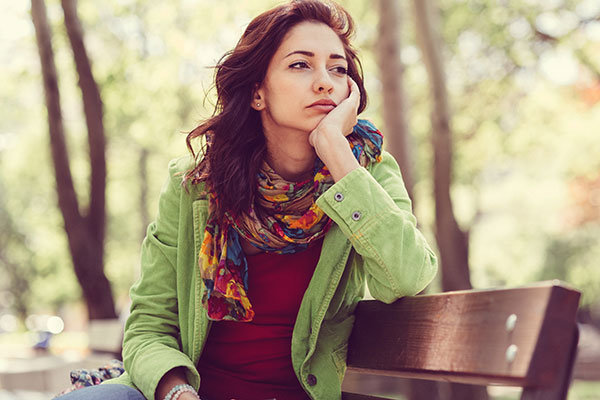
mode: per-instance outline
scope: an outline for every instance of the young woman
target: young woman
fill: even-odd
[[[277,7],[254,18],[234,49],[223,57],[216,68],[217,107],[214,115],[188,135],[188,147],[199,136],[206,140],[200,157],[186,157],[170,163],[170,178],[161,194],[158,217],[150,226],[143,245],[141,277],[131,290],[132,308],[126,327],[123,355],[126,373],[108,384],[72,393],[87,399],[104,391],[103,398],[127,398],[172,399],[339,399],[355,305],[364,296],[365,282],[376,299],[386,302],[421,291],[432,280],[437,268],[436,257],[418,230],[396,161],[382,149],[382,135],[370,122],[356,119],[367,103],[359,60],[349,41],[354,29],[352,19],[344,9],[333,3],[315,0],[297,0]]]

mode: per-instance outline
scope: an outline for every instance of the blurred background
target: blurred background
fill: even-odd
[[[267,0],[192,0],[16,1],[0,1],[0,346],[0,399],[43,398],[69,385],[68,371],[98,350],[105,356],[118,352],[122,322],[128,311],[128,289],[139,274],[139,251],[146,227],[156,214],[158,194],[167,174],[168,160],[186,154],[185,134],[213,112],[212,67],[235,44],[250,19],[280,2]],[[356,20],[355,44],[362,61],[370,104],[361,117],[370,119],[384,132],[386,148],[398,158],[422,230],[441,256],[442,270],[428,291],[524,285],[538,280],[561,279],[583,292],[578,322],[584,323],[575,383],[568,399],[600,399],[600,226],[600,2],[596,0],[340,0]],[[519,398],[517,393],[489,388],[490,399]]]

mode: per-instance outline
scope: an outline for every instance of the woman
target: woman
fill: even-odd
[[[161,195],[157,220],[150,225],[143,247],[141,277],[131,290],[132,308],[126,327],[123,352],[126,374],[109,382],[136,388],[148,399],[338,399],[345,370],[346,350],[356,304],[363,297],[365,281],[374,297],[385,302],[420,292],[436,273],[436,257],[418,230],[397,164],[382,148],[382,134],[369,122],[356,119],[367,101],[358,57],[348,42],[354,27],[349,14],[337,4],[313,0],[299,0],[274,8],[253,19],[235,48],[223,57],[216,68],[217,109],[214,115],[188,135],[188,147],[198,137],[206,138],[202,157],[184,158],[170,163],[170,179]],[[138,391],[122,386],[104,385],[87,391],[120,390],[125,393],[122,398],[141,398]]]

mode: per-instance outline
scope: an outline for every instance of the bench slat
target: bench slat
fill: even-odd
[[[356,321],[349,344],[348,367],[354,372],[438,380],[476,384],[500,384],[527,387],[550,387],[561,375],[560,367],[569,361],[576,328],[575,319],[580,293],[552,280],[528,287],[493,290],[469,290],[403,298],[389,305],[374,301],[362,301],[356,309]],[[507,350],[511,345],[517,347],[513,361],[507,360]],[[507,320],[513,313],[517,317],[513,330],[507,329]]]
[[[367,395],[351,393],[343,393],[342,396],[342,400],[390,400],[386,398],[385,398]]]

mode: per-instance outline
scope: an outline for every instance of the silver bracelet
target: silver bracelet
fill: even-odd
[[[176,399],[181,393],[175,397],[174,396],[178,391],[187,392],[192,392],[197,394],[196,390],[190,385],[188,384],[179,384],[175,386],[167,393],[167,394],[163,400],[176,400]]]

